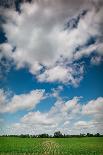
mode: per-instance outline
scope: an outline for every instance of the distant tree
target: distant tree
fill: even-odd
[[[96,137],[100,137],[100,134],[98,133],[95,134]]]
[[[80,137],[85,137],[87,135],[80,133]]]
[[[22,134],[18,137],[25,138],[30,138],[30,135],[28,134],[24,135]]]
[[[94,134],[94,135],[90,133],[88,133],[85,135],[86,134],[81,134],[81,133],[78,135],[73,135],[63,134],[59,131],[58,131],[56,132],[55,132],[53,136],[51,135],[46,134],[46,133],[38,135],[30,135],[28,134],[24,135],[26,134],[16,135],[0,135],[0,137],[14,137],[27,138],[71,138],[75,137],[79,138],[84,137],[103,137],[103,135],[99,133]]]
[[[87,137],[93,137],[95,135],[88,133],[87,132]]]
[[[54,137],[56,138],[60,138],[63,137],[62,133],[59,131],[58,131],[54,133]]]
[[[47,134],[42,134],[38,135],[38,138],[49,138],[49,135]]]

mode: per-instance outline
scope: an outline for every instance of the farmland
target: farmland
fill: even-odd
[[[0,155],[37,155],[103,155],[103,138],[101,137],[93,137],[75,138],[29,138],[11,137],[0,137]]]

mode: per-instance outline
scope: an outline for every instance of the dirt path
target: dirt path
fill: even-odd
[[[58,154],[59,148],[59,144],[57,144],[54,140],[53,142],[53,138],[52,140],[45,140],[42,145],[44,153],[42,154],[45,155],[51,155]]]

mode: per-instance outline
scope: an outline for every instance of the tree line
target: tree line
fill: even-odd
[[[91,134],[92,133],[82,134],[81,133],[78,135],[71,135],[63,134],[59,131],[58,131],[53,134],[55,135],[51,135],[44,133],[45,134],[31,135],[27,134],[15,135],[0,135],[0,137],[14,137],[27,138],[70,138],[75,137],[79,138],[84,137],[103,137],[103,135],[99,134],[101,133]]]

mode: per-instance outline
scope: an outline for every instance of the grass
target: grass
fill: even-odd
[[[94,137],[90,138],[53,138],[28,138],[10,137],[0,137],[0,155],[103,155],[103,140],[102,136],[101,138]]]

